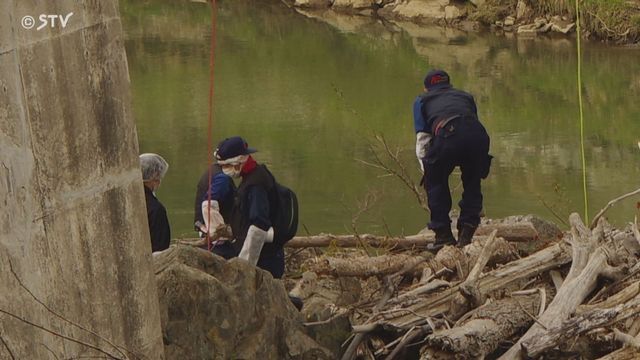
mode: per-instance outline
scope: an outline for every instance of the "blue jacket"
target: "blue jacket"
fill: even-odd
[[[202,202],[208,199],[210,195],[211,200],[217,201],[220,207],[220,212],[224,219],[225,223],[229,223],[236,189],[235,185],[232,178],[224,174],[218,164],[214,164],[202,174],[197,186],[194,204],[194,223],[198,221],[204,223],[201,207]],[[208,184],[209,180],[209,171],[211,171],[211,184]]]

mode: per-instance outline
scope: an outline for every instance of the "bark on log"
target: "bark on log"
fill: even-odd
[[[401,254],[394,254],[392,255],[385,255],[374,257],[344,258],[325,257],[321,258],[312,266],[310,270],[318,274],[337,276],[343,276],[366,277],[393,274],[403,270],[412,268],[418,264],[426,261],[426,257]]]
[[[521,279],[526,279],[569,262],[570,258],[569,250],[567,245],[560,243],[547,248],[527,257],[511,262],[503,267],[487,273],[479,279],[478,286],[481,292],[486,293],[502,288]],[[459,290],[459,284],[447,291],[431,295],[412,305],[390,309],[386,313],[378,315],[379,321],[385,321],[394,326],[402,328],[421,324],[425,318],[441,314],[449,310],[450,303]]]
[[[476,235],[489,235],[495,230],[497,230],[497,237],[502,237],[508,241],[519,242],[533,241],[538,239],[539,235],[537,231],[532,224],[526,223],[518,223],[514,224],[488,224],[480,225],[476,231]]]
[[[490,237],[476,237],[473,242],[462,249],[452,246],[445,247],[438,252],[434,258],[428,261],[428,265],[434,273],[446,268],[451,270],[456,274],[458,267],[462,268],[464,273],[468,273],[476,262]],[[518,258],[515,247],[504,239],[496,237],[494,240],[493,251],[488,261],[489,266],[499,264],[505,264]]]
[[[525,296],[516,296],[499,300],[479,307],[469,319],[459,326],[446,330],[438,331],[427,337],[428,346],[422,350],[422,354],[430,353],[431,358],[444,353],[468,359],[475,358],[481,358],[495,351],[499,344],[530,325],[534,321],[530,314],[537,314],[540,304],[540,293],[536,292]]]
[[[611,325],[615,323],[637,315],[640,310],[640,296],[638,296],[628,302],[609,309],[598,309],[590,311],[565,321],[559,325],[552,328],[548,328],[546,332],[540,336],[522,342],[522,346],[523,352],[526,356],[534,358],[540,356],[547,350],[587,332],[590,330]]]

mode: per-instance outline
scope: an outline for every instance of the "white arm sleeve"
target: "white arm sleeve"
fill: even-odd
[[[255,266],[259,260],[260,254],[265,242],[267,242],[268,238],[268,232],[261,229],[254,225],[251,225],[248,230],[243,246],[238,257],[247,261],[251,264]]]
[[[203,217],[205,224],[205,228],[209,230],[209,235],[212,236],[218,226],[224,224],[224,220],[222,216],[219,211],[219,206],[218,202],[214,200],[210,201],[210,202],[206,200],[202,202],[201,208]]]
[[[417,132],[416,135],[416,155],[419,160],[425,159],[426,157],[428,148],[432,139],[432,135],[428,133],[424,132]]]

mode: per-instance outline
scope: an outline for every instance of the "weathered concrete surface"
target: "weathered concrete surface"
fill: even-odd
[[[107,356],[125,359],[126,349],[135,352],[139,358],[160,359],[164,358],[156,287],[152,269],[144,199],[137,156],[138,148],[135,127],[131,115],[128,72],[117,0],[56,1],[40,0],[4,0],[0,7],[0,359],[44,359]],[[56,14],[66,15],[73,12],[65,28],[26,29],[20,25],[25,15]]]
[[[307,335],[302,323],[302,316],[290,302],[282,281],[240,259],[234,259],[228,262],[222,258],[200,249],[187,246],[172,246],[167,250],[153,255],[160,299],[166,355],[168,359],[182,360],[219,359],[303,359],[316,360],[337,358]]]

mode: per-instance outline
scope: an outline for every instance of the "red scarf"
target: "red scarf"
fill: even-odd
[[[251,155],[249,155],[247,160],[244,164],[241,170],[240,175],[243,176],[247,175],[255,169],[257,165],[257,162],[253,159]]]

